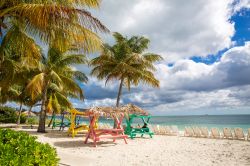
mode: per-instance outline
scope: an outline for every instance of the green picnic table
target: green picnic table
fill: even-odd
[[[54,129],[56,127],[60,127],[59,130],[60,132],[62,130],[63,131],[65,127],[69,127],[71,123],[67,121],[67,118],[65,122],[65,114],[67,113],[62,113],[61,116],[61,121],[59,122],[56,121],[56,115],[52,115],[52,129]]]
[[[135,138],[137,134],[140,134],[142,138],[145,135],[149,135],[152,139],[152,135],[154,135],[154,134],[150,129],[148,126],[149,122],[149,121],[151,117],[150,115],[143,115],[129,114],[129,115],[126,119],[126,123],[127,125],[125,130],[125,134],[129,135],[131,139]],[[143,124],[143,126],[141,127],[134,127],[132,126],[133,120],[134,118],[138,118],[142,120]]]

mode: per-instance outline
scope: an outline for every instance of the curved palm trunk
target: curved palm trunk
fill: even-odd
[[[20,125],[20,120],[22,107],[23,103],[21,101],[19,111],[18,112],[17,125]]]
[[[122,94],[122,89],[123,81],[123,77],[120,82],[119,89],[117,97],[116,107],[119,107],[120,103],[120,99]],[[118,127],[117,126],[116,121],[114,121],[113,129],[114,128]]]
[[[121,95],[122,93],[122,89],[123,81],[124,81],[122,77],[120,84],[118,93],[117,98],[116,107],[119,107]]]
[[[45,133],[45,129],[46,113],[46,108],[47,94],[48,82],[47,82],[44,87],[44,90],[42,95],[42,99],[41,110],[39,116],[39,124],[37,132]]]

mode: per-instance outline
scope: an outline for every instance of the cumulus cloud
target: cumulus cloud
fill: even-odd
[[[239,0],[239,1],[234,8],[234,12],[238,12],[242,10],[240,9],[245,9],[250,8],[250,1],[248,0]]]
[[[167,0],[128,0],[124,1],[110,0],[103,0],[100,11],[97,15],[110,29],[112,31],[118,31],[127,35],[143,35],[150,38],[151,42],[151,46],[150,51],[161,54],[169,61],[175,61],[184,58],[188,58],[195,55],[206,56],[209,54],[214,54],[223,49],[232,46],[231,38],[234,34],[234,23],[229,21],[229,20],[233,13],[233,0],[207,1],[193,0],[189,1],[177,0],[173,1]]]
[[[250,84],[250,77],[248,77],[250,70],[250,42],[246,42],[244,46],[235,47],[225,52],[222,56],[221,60],[211,65],[203,64],[205,63],[197,63],[191,60],[181,60],[175,63],[172,67],[162,64],[157,65],[158,70],[156,74],[159,79],[160,77],[162,87],[171,90],[171,89],[199,91],[212,91],[210,90],[225,88],[233,86],[247,85]]]
[[[157,65],[156,77],[161,81],[161,89],[154,89],[146,86],[133,87],[129,93],[125,88],[123,89],[122,103],[133,103],[151,111],[153,113],[161,114],[174,111],[187,110],[205,110],[209,108],[213,110],[223,109],[225,110],[229,110],[233,108],[250,108],[250,98],[249,94],[250,90],[250,80],[249,76],[250,70],[250,43],[248,42],[243,46],[235,47],[225,52],[220,60],[212,65],[208,65],[203,63],[197,63],[191,60],[178,60],[173,66],[169,66],[163,63]],[[84,87],[87,100],[81,106],[106,105],[115,105],[118,87],[117,81],[109,84],[106,87],[104,81],[98,81],[94,78],[91,78],[88,86]]]
[[[155,89],[145,86],[133,87],[130,92],[123,88],[122,103],[134,103],[148,110],[154,114],[169,114],[172,112],[183,112],[187,111],[203,113],[217,113],[225,111],[224,113],[238,113],[234,110],[239,110],[243,113],[249,113],[250,107],[250,79],[249,75],[250,71],[250,42],[246,42],[244,46],[235,46],[231,39],[235,32],[234,27],[234,23],[229,20],[235,12],[240,12],[242,8],[249,8],[249,0],[240,0],[236,2],[232,0],[208,1],[193,0],[185,2],[181,0],[172,1],[168,0],[132,0],[123,1],[111,0],[103,0],[100,11],[94,14],[109,27],[111,31],[117,31],[129,36],[134,35],[143,35],[150,38],[151,42],[150,51],[161,54],[165,57],[165,61],[156,65],[157,69],[156,76],[160,81],[161,85],[161,89]],[[86,98],[85,102],[74,101],[75,106],[86,107],[97,105],[115,105],[118,88],[118,82],[114,81],[106,86],[104,82],[90,77],[89,83],[83,86]],[[217,62],[210,65],[195,62],[188,59],[195,55],[204,57],[210,54],[215,54],[220,50],[228,48],[228,49]],[[172,66],[166,65],[170,62],[174,62]],[[82,70],[89,71],[87,68],[80,67]],[[110,42],[109,37],[106,41]]]

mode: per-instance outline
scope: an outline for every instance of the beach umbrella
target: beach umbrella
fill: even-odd
[[[148,115],[149,113],[141,108],[135,105],[131,104],[126,104],[128,105],[125,105],[121,107],[120,108],[121,111],[124,112],[125,112],[129,114],[144,115]]]
[[[148,115],[148,112],[137,106],[132,104],[128,104],[120,107],[106,107],[108,106],[100,107],[93,107],[87,110],[88,113],[91,114],[97,114],[101,116],[113,118],[115,116],[120,116],[121,114],[125,114],[127,116],[129,114],[144,115]]]
[[[109,107],[103,106],[105,107],[101,106],[98,106],[100,107],[93,107],[87,110],[87,113],[92,114],[94,114],[99,116],[103,116],[109,118],[113,118],[114,116],[118,116],[122,114],[120,113],[124,113],[120,111],[119,108],[115,107]]]

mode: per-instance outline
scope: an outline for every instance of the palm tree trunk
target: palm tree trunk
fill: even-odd
[[[20,125],[20,120],[22,108],[23,103],[21,101],[19,111],[18,112],[17,125]]]
[[[37,132],[45,133],[45,129],[46,115],[46,109],[47,93],[47,89],[48,83],[47,81],[44,87],[44,89],[42,95],[42,99],[41,110],[39,116],[39,124]]]
[[[123,78],[121,78],[121,83],[120,81],[119,89],[117,97],[116,107],[119,107],[120,101],[121,96],[122,92]],[[113,128],[116,128],[117,126],[117,124],[115,120],[114,123]]]
[[[121,96],[122,92],[123,78],[121,78],[121,80],[118,93],[117,98],[116,107],[119,107],[120,101]]]
[[[30,106],[28,113],[28,115],[26,119],[26,124],[27,124],[29,117],[30,119],[32,108],[33,108],[33,104],[32,106]]]

